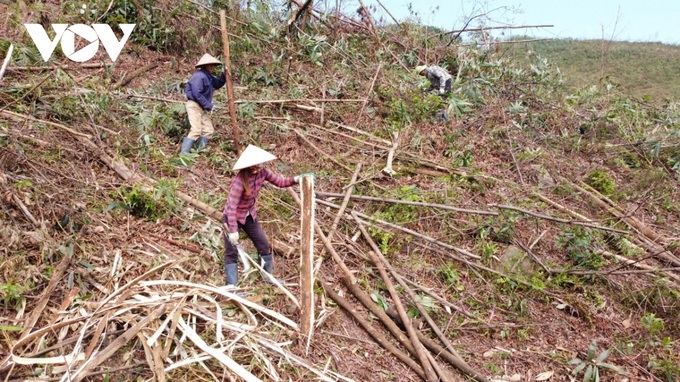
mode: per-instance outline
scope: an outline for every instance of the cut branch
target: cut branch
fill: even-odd
[[[433,34],[427,37],[427,39],[448,35],[456,33],[471,32],[480,32],[489,30],[504,29],[514,29],[537,28],[551,28],[555,25],[525,25],[523,26],[503,26],[493,27],[473,28],[469,28],[471,29],[466,28],[458,30],[454,30]]]
[[[152,63],[138,69],[126,76],[114,87],[118,89],[125,86],[131,82],[131,81],[145,73],[157,67],[159,63]]]

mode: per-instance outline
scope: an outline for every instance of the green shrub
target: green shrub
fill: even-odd
[[[604,195],[609,196],[613,195],[616,189],[616,185],[614,181],[611,177],[606,170],[595,170],[589,174],[586,178],[586,183]]]
[[[597,237],[591,234],[589,230],[579,226],[577,226],[563,233],[557,240],[558,247],[565,249],[568,256],[575,264],[586,269],[597,270],[601,268],[604,264],[604,260],[599,252],[602,246]]]
[[[145,218],[150,221],[155,221],[168,216],[178,210],[180,204],[176,195],[176,185],[174,181],[160,180],[158,186],[153,190],[145,190],[139,185],[121,192],[123,203],[114,203],[109,207],[121,207],[128,211],[134,216],[141,218]]]

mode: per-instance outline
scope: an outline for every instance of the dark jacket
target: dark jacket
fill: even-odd
[[[212,96],[213,98],[213,89],[218,89],[225,85],[226,81],[225,73],[224,72],[218,77],[214,76],[202,67],[201,69],[195,72],[186,84],[185,93],[187,99],[195,101],[200,105],[202,109],[209,111],[213,110]]]

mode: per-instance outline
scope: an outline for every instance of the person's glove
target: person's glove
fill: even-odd
[[[232,244],[234,246],[238,245],[239,239],[239,233],[237,232],[232,232],[228,234],[228,239],[231,245]]]
[[[444,95],[445,91],[444,89],[439,89],[439,95]]]
[[[314,173],[305,173],[294,177],[295,182],[299,184],[302,177],[309,176],[314,177]]]

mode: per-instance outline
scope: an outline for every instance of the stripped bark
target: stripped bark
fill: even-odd
[[[323,232],[321,228],[318,224],[315,224],[314,227],[316,233],[324,245],[325,248],[331,256],[335,262],[340,268],[343,273],[347,276],[351,278],[352,282],[356,282],[356,280],[349,269],[346,265],[342,259],[337,253],[330,242],[330,241]],[[288,190],[289,193],[298,204],[298,205],[302,205],[300,199],[296,193],[288,187]]]
[[[124,346],[151,322],[158,319],[165,311],[165,304],[162,304],[120,336],[118,337],[100,352],[90,359],[78,370],[72,374],[70,380],[78,382],[84,378],[91,370],[107,360],[119,349]]]
[[[395,153],[399,145],[400,141],[399,132],[394,130],[393,135],[392,146],[389,151],[387,160],[386,165],[382,170],[382,171],[390,176],[392,176],[396,174],[392,167],[392,163],[394,158]]]
[[[37,304],[30,316],[25,321],[23,325],[24,330],[18,341],[19,342],[28,338],[31,334],[40,317],[44,312],[45,308],[52,297],[52,295],[57,285],[61,282],[61,278],[70,266],[72,258],[68,256],[64,256],[64,257],[54,270],[50,278],[50,281],[48,285],[43,291]],[[38,350],[36,344],[36,350]]]

